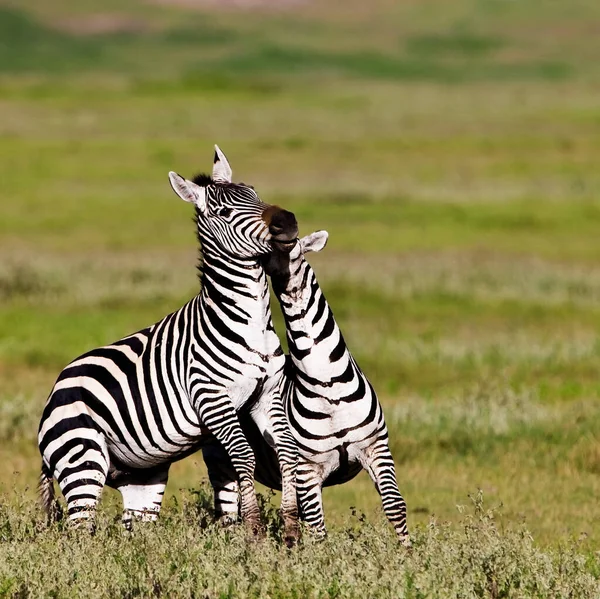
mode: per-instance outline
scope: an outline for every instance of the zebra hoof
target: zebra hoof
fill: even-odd
[[[245,525],[252,541],[260,541],[266,539],[266,532],[265,528],[260,521],[250,521],[245,523]]]
[[[406,549],[412,549],[412,544],[409,535],[399,535],[399,540],[401,545]]]
[[[320,542],[324,541],[327,537],[327,531],[324,529],[310,529],[311,537],[314,541],[319,542]]]
[[[232,513],[233,514],[222,514],[217,520],[218,524],[223,528],[229,528],[234,526],[237,522],[237,515]]]
[[[289,521],[284,523],[284,535],[283,539],[285,544],[288,548],[292,548],[298,544],[301,538],[301,533],[299,525],[296,519],[292,521]]]
[[[88,519],[78,519],[70,521],[70,525],[69,528],[72,533],[77,534],[85,534],[93,536],[96,532],[96,524],[94,520]]]

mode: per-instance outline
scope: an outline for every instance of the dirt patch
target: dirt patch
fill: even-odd
[[[54,27],[59,30],[70,34],[79,36],[102,35],[121,33],[139,33],[149,30],[149,24],[141,19],[118,13],[98,13],[96,14],[68,17],[62,18],[54,23]]]

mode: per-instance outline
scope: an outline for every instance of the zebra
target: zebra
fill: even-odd
[[[352,479],[364,468],[370,475],[381,497],[384,511],[404,546],[410,546],[406,515],[406,505],[397,485],[394,462],[388,445],[388,434],[381,405],[372,386],[352,356],[310,265],[304,258],[304,253],[321,251],[327,243],[327,231],[318,231],[299,240],[289,254],[275,250],[265,259],[265,269],[271,277],[274,292],[280,303],[286,324],[289,353],[286,369],[286,386],[284,393],[287,415],[299,452],[297,484],[301,517],[317,537],[324,537],[326,533],[321,487],[344,483]],[[215,492],[216,510],[234,510],[237,484],[226,455],[217,444],[203,447],[204,457]],[[273,454],[257,433],[257,429],[247,417],[241,423],[257,457],[256,479],[270,488],[281,489],[278,466]]]
[[[57,379],[42,413],[38,436],[42,462],[39,491],[48,515],[58,514],[53,479],[57,481],[67,503],[69,523],[93,530],[95,510],[104,484],[119,490],[123,499],[123,522],[130,530],[132,518],[154,521],[160,509],[171,463],[195,452],[208,439],[216,439],[224,448],[239,479],[242,519],[255,534],[263,534],[254,484],[255,457],[240,427],[237,412],[242,406],[275,451],[283,473],[282,515],[288,544],[294,542],[299,533],[296,485],[297,451],[285,415],[282,391],[285,357],[272,323],[268,282],[259,258],[276,247],[283,252],[291,250],[297,238],[298,224],[293,213],[261,201],[251,185],[231,183],[232,169],[222,151],[216,145],[212,175],[198,175],[190,182],[174,172],[168,173],[172,188],[182,200],[193,203],[201,257],[200,271],[201,291],[184,306],[153,325],[106,346],[89,351],[66,366]]]

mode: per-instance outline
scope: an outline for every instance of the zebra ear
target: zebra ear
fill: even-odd
[[[326,246],[328,239],[328,232],[324,230],[318,231],[304,237],[299,240],[303,254],[310,252],[319,252]]]
[[[172,171],[169,174],[170,184],[177,195],[186,202],[190,202],[196,205],[201,212],[205,212],[206,208],[206,189],[190,181],[185,179],[176,173]]]
[[[232,171],[227,159],[223,153],[217,145],[215,145],[214,165],[213,166],[212,177],[215,182],[224,183],[231,183],[232,179]]]

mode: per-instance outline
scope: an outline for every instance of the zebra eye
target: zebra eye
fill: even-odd
[[[226,207],[221,207],[217,212],[218,216],[225,217],[231,216],[230,215],[232,211],[230,208]]]

